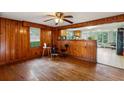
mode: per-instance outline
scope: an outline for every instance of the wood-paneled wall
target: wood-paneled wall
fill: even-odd
[[[41,41],[41,42],[42,47],[45,42],[47,45],[47,46],[51,46],[52,44],[52,43],[51,30],[42,30],[41,28],[41,38],[42,36]]]
[[[92,62],[96,62],[97,54],[96,55],[97,51],[96,53],[97,49],[97,45],[96,41],[90,40],[61,40],[59,41],[58,41],[57,45],[59,49],[59,50],[63,49],[65,44],[68,44],[69,46],[68,51],[69,55],[73,56],[74,57],[82,59],[88,61]]]
[[[124,21],[124,14],[120,15],[119,15],[111,17],[104,18],[87,22],[80,23],[66,26],[56,27],[52,27],[44,25],[32,23],[30,22],[25,22],[7,19],[5,18],[0,18],[0,65],[3,64],[12,63],[12,62],[24,60],[37,57],[40,57],[42,52],[42,47],[44,42],[50,45],[56,44],[59,42],[60,46],[62,43],[63,45],[65,41],[58,41],[58,36],[60,35],[60,31],[61,29],[74,28],[89,26],[102,24],[116,22],[120,22]],[[94,42],[93,46],[90,46],[86,48],[83,48],[84,41],[69,41],[67,42],[71,44],[70,50],[69,50],[71,55],[86,58],[86,55],[90,55],[88,56],[87,57],[92,60],[90,52],[92,52],[91,48],[94,47],[95,49],[95,44]],[[41,47],[35,48],[30,48],[30,44],[29,29],[30,26],[35,27],[41,28]],[[95,57],[96,56],[95,53],[97,52],[93,52],[94,53],[93,58],[94,62],[96,60]],[[82,52],[84,51],[87,52],[87,53]],[[78,51],[79,53],[79,55],[77,55]],[[80,49],[81,47],[81,51],[79,51]],[[90,44],[92,45],[93,44],[89,43]],[[79,46],[81,44],[82,46]],[[94,51],[96,51],[96,50],[92,50]],[[76,53],[74,54],[72,53]],[[78,49],[77,47],[78,46]]]
[[[1,52],[0,53],[1,57],[0,55],[0,64],[3,64],[7,62],[11,62],[16,61],[16,60],[25,58],[27,54],[25,53],[28,53],[24,51],[27,50],[27,44],[23,43],[26,42],[28,39],[27,35],[25,38],[26,33],[27,34],[29,33],[25,30],[27,29],[22,27],[22,23],[21,22],[7,19],[2,19],[0,20],[1,26],[1,28],[0,43],[1,48],[0,49]]]
[[[29,30],[30,24],[29,26],[27,25],[24,26],[23,24],[24,22],[13,20],[8,19],[4,18],[0,18],[0,65],[4,64],[11,63],[18,61],[24,60],[37,57],[40,57],[42,53],[42,48],[43,42],[45,42],[51,44],[51,33],[50,28],[48,29],[47,27],[46,29],[41,27],[41,47],[34,48],[30,48],[30,41]],[[37,24],[33,25],[30,26],[36,27]]]
[[[30,27],[35,27],[47,30],[51,30],[54,29],[54,28],[46,25],[34,23],[25,21],[23,21],[23,26]]]
[[[58,37],[60,36],[61,32],[61,30],[54,29],[54,31],[53,29],[51,33],[52,41],[52,45],[56,45],[58,41]]]
[[[58,38],[61,34],[61,30],[54,29],[56,30],[52,31],[52,43],[53,45],[57,45],[57,46],[59,49],[59,51],[63,48],[65,44],[69,44],[69,50],[68,48],[69,55],[73,56],[74,57],[82,59],[87,61],[96,62],[97,60],[97,42],[94,40],[58,40]]]

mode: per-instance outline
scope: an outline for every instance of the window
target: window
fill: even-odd
[[[107,43],[108,41],[108,33],[107,32],[103,32],[102,34],[103,38],[101,39],[103,39],[103,43]]]
[[[40,28],[38,28],[30,27],[30,47],[39,47],[40,45]]]
[[[102,43],[102,34],[103,33],[99,32],[98,31],[97,36],[98,43]]]

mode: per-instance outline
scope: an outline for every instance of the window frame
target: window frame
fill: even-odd
[[[35,27],[29,27],[29,42],[30,46],[29,44],[30,48],[37,48],[41,47],[41,32],[41,28]],[[40,33],[39,38],[40,36],[39,40],[40,39],[39,43],[40,43],[38,46],[31,46],[31,32],[30,34],[31,28],[34,28],[39,29],[39,35]]]

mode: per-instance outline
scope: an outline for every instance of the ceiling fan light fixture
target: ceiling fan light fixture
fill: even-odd
[[[60,23],[67,22],[71,24],[74,23],[70,20],[67,19],[69,18],[73,18],[73,16],[71,15],[67,15],[65,16],[63,12],[55,12],[55,15],[46,15],[49,16],[53,17],[53,18],[46,20],[43,22],[51,21],[51,20],[55,21],[55,25],[58,25]]]
[[[55,18],[55,23],[63,23],[63,19],[57,18]]]
[[[63,19],[60,19],[60,23],[63,23]]]
[[[55,23],[59,23],[59,19],[57,18],[55,18]]]

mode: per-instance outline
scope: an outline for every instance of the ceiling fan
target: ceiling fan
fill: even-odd
[[[64,13],[62,12],[55,12],[55,15],[47,15],[45,16],[51,17],[53,17],[44,21],[45,22],[47,22],[53,20],[55,21],[55,25],[58,25],[59,23],[63,23],[63,21],[68,22],[68,23],[72,24],[74,23],[66,18],[73,18],[73,16],[71,15],[64,15]]]

